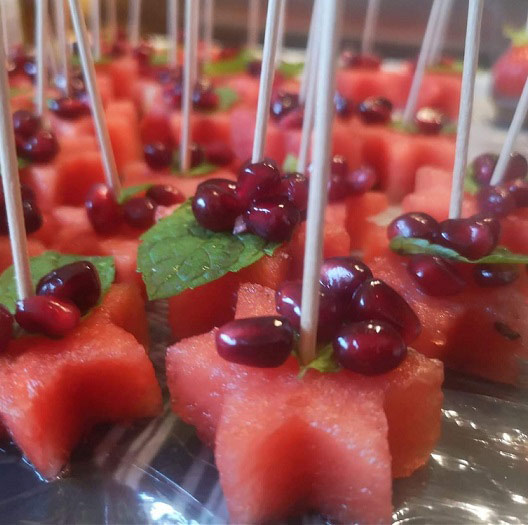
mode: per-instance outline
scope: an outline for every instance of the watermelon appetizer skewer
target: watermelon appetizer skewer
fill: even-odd
[[[66,464],[72,450],[84,433],[101,421],[121,421],[157,415],[161,407],[161,392],[145,350],[148,340],[144,304],[137,288],[131,285],[112,285],[115,270],[111,258],[94,257],[89,260],[48,252],[29,261],[24,226],[23,203],[16,162],[15,137],[11,126],[6,69],[0,70],[0,89],[2,113],[1,163],[6,212],[14,261],[14,270],[8,269],[0,277],[2,284],[2,304],[0,310],[1,355],[0,360],[0,419],[12,438],[43,477],[50,478],[57,476]],[[0,30],[0,59],[5,60],[2,35]]]

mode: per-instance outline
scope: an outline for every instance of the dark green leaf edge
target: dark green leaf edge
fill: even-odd
[[[421,254],[437,256],[459,262],[471,264],[528,264],[528,255],[511,253],[506,247],[499,246],[490,254],[479,259],[472,260],[464,257],[452,249],[439,245],[431,243],[425,239],[407,238],[399,236],[394,238],[390,241],[390,249],[401,255],[414,255]]]
[[[117,200],[119,204],[123,204],[132,198],[149,190],[149,189],[155,185],[152,183],[146,183],[124,188],[122,189],[120,194]]]
[[[300,369],[298,375],[298,379],[302,379],[311,368],[321,373],[336,373],[342,370],[342,368],[336,361],[334,355],[332,344],[328,344],[319,349],[317,357],[305,366],[300,359],[297,350],[295,354],[299,362]]]

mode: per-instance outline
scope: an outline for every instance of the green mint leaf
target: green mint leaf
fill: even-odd
[[[219,76],[239,73],[245,71],[249,62],[254,58],[250,50],[244,49],[237,55],[231,58],[224,60],[215,61],[204,65],[204,71],[207,76]]]
[[[289,78],[291,77],[295,77],[299,76],[302,72],[304,68],[304,62],[291,63],[285,62],[281,62],[277,69],[282,75]]]
[[[307,365],[301,365],[298,377],[301,380],[308,371],[308,370],[313,369],[321,373],[333,373],[341,371],[341,366],[337,363],[334,356],[332,344],[328,344],[319,350],[317,357]]]
[[[414,123],[406,124],[400,119],[394,119],[390,122],[389,126],[396,131],[404,133],[409,133],[413,134],[418,133],[418,129]]]
[[[443,126],[440,132],[441,134],[446,135],[452,135],[457,133],[457,123],[455,122],[449,122]]]
[[[394,251],[402,255],[409,255],[422,254],[431,255],[453,260],[460,262],[474,264],[528,264],[528,255],[511,253],[506,247],[499,246],[487,256],[474,260],[468,259],[452,249],[439,245],[431,243],[424,239],[397,237],[393,238],[390,242],[390,248]]]
[[[472,164],[467,168],[464,183],[464,190],[468,193],[472,195],[476,194],[480,190],[480,186],[474,177],[474,170]]]
[[[202,176],[209,174],[213,172],[219,168],[215,164],[204,162],[199,165],[191,169],[185,176],[195,177]]]
[[[120,194],[117,200],[119,204],[123,204],[132,198],[146,191],[155,185],[152,183],[145,183],[128,187],[122,189]]]
[[[433,73],[458,74],[461,74],[463,71],[463,62],[458,60],[454,60],[451,64],[434,64],[428,67],[426,71]]]
[[[9,95],[10,97],[14,97],[24,95],[29,95],[33,92],[33,88],[29,87],[11,87],[9,90]]]
[[[103,55],[100,59],[96,60],[93,61],[96,66],[101,65],[107,65],[111,63],[113,59],[111,56],[107,55]],[[77,67],[81,67],[81,61],[79,55],[75,54],[71,57],[72,66],[73,65]]]
[[[249,234],[234,235],[228,232],[215,233],[204,228],[197,223],[191,208],[191,202],[187,201],[169,216],[162,220],[141,236],[141,243],[138,250],[138,271],[142,273],[149,299],[162,299],[177,295],[187,289],[191,289],[215,280],[230,272],[236,272],[254,263],[265,255],[271,255],[278,245],[268,243],[260,237]]]
[[[217,110],[220,111],[226,111],[230,109],[238,100],[238,95],[236,91],[229,87],[225,86],[221,86],[214,89],[219,98],[219,104]]]
[[[150,64],[153,66],[163,66],[167,65],[168,61],[168,54],[165,50],[161,52],[157,52],[153,54],[150,58]]]
[[[47,251],[40,255],[30,258],[30,264],[33,284],[35,288],[39,280],[51,271],[70,263],[77,261],[89,261],[95,266],[99,274],[103,295],[113,282],[115,277],[115,266],[113,257],[107,256],[91,256],[69,255],[53,251]],[[13,265],[4,271],[0,276],[0,302],[14,314],[17,296]]]
[[[19,171],[22,170],[30,165],[30,162],[23,158],[19,157],[17,158],[18,164],[18,169]]]
[[[298,159],[295,155],[291,154],[288,154],[285,159],[282,166],[282,171],[285,173],[289,173],[296,172],[297,170],[297,163]]]
[[[520,29],[514,28],[510,26],[504,26],[503,33],[505,37],[511,40],[513,47],[522,47],[528,45],[528,31],[524,28]]]

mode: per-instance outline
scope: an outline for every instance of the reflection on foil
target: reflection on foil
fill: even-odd
[[[128,426],[116,426],[98,429],[76,452],[72,462],[70,475],[50,483],[43,482],[21,458],[17,448],[7,442],[0,445],[0,522],[85,523],[219,524],[229,522],[212,452],[200,443],[192,428],[180,421],[171,411],[168,402],[163,413],[158,419]],[[528,522],[528,373],[521,377],[520,386],[515,388],[488,383],[449,373],[446,380],[442,435],[428,465],[409,478],[395,481],[393,522],[399,524],[520,524]],[[161,303],[151,307],[150,317],[154,344],[151,355],[168,400],[163,371],[165,349],[170,337],[164,323],[167,306]],[[327,521],[311,514],[303,519],[303,524],[321,524]]]

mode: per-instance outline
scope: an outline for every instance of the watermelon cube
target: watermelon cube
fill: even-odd
[[[261,522],[280,519],[308,510],[317,510],[342,522],[387,522],[391,513],[391,476],[406,476],[426,462],[439,433],[443,374],[441,364],[411,351],[406,359],[397,369],[377,377],[366,377],[351,373],[321,374],[311,371],[301,380],[297,379],[298,365],[293,357],[277,369],[256,369],[230,363],[220,358],[216,351],[213,332],[181,341],[167,350],[167,376],[174,410],[186,421],[196,426],[199,435],[208,443],[215,443],[215,454],[231,520],[238,523]],[[243,285],[238,294],[237,318],[275,314],[274,291],[257,285]]]
[[[14,340],[0,358],[0,415],[11,436],[28,459],[44,478],[51,478],[58,475],[67,462],[71,452],[82,436],[96,424],[102,422],[115,422],[154,416],[161,410],[161,392],[143,344],[146,332],[146,319],[143,302],[137,289],[130,285],[113,285],[101,304],[71,333],[62,339],[54,340],[39,336],[25,336]]]
[[[376,252],[382,254],[366,261],[375,275],[396,289],[407,301],[416,312],[422,323],[422,334],[412,345],[416,350],[429,357],[442,360],[447,367],[490,380],[507,383],[515,383],[519,372],[519,357],[528,355],[528,347],[525,342],[528,338],[528,304],[524,292],[527,276],[522,272],[519,280],[507,286],[488,288],[476,286],[468,274],[468,285],[461,293],[447,297],[431,297],[420,291],[406,270],[407,259],[389,251],[385,240],[385,254],[381,249]]]

